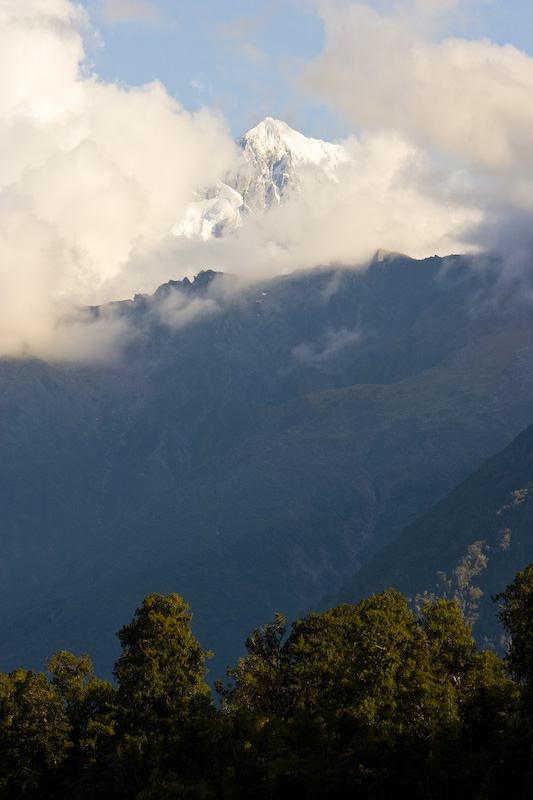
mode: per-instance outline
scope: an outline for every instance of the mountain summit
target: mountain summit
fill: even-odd
[[[343,146],[307,137],[291,128],[282,121],[268,117],[235,141],[240,151],[236,166],[231,172],[221,177],[216,186],[198,193],[198,198],[190,203],[182,220],[173,227],[172,231],[175,235],[200,236],[205,240],[226,235],[241,225],[252,214],[262,213],[273,205],[283,203],[292,193],[300,191],[303,174],[310,175],[318,184],[336,179],[336,174],[339,164],[349,159]]]
[[[286,123],[268,117],[238,140],[237,144],[242,148],[244,160],[248,169],[239,172],[234,188],[241,193],[248,208],[254,212],[261,211],[273,204],[282,202],[293,190],[299,190],[302,169],[313,170],[314,178],[334,180],[339,163],[347,160],[346,152],[342,146],[307,137],[292,129]]]

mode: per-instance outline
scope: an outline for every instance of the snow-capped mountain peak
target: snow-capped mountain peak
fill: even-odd
[[[306,137],[282,121],[267,117],[255,127],[241,137],[237,141],[245,153],[252,154],[257,158],[265,158],[270,160],[274,157],[291,155],[293,160],[327,166],[337,166],[338,162],[346,158],[344,148],[339,145],[331,144],[324,141]]]
[[[336,172],[340,164],[349,158],[342,146],[306,137],[282,121],[268,117],[235,141],[243,154],[232,172],[221,177],[216,186],[199,193],[200,199],[190,203],[183,219],[171,228],[174,235],[199,236],[204,239],[226,235],[239,226],[252,214],[262,213],[271,206],[282,203],[291,195],[300,191],[303,173],[311,174],[318,184],[336,179]]]
[[[300,190],[302,169],[312,170],[318,181],[333,180],[339,163],[347,158],[342,146],[307,137],[289,127],[286,123],[268,117],[236,141],[242,149],[244,163],[248,166],[236,176],[234,187],[242,195],[247,206],[253,212],[263,211],[273,204],[283,202],[291,192]]]

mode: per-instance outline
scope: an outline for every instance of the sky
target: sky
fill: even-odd
[[[417,256],[495,250],[504,254],[510,275],[530,259],[533,204],[533,3],[523,0],[283,0],[232,0],[189,3],[167,0],[0,0],[0,354],[65,359],[91,358],[109,349],[106,343],[128,338],[122,322],[111,316],[92,324],[75,308],[154,291],[160,283],[213,267],[255,280],[320,263],[363,264],[380,247]],[[282,119],[305,135],[342,143],[352,156],[335,183],[319,190],[310,181],[296,198],[220,242],[179,241],[169,233],[197,189],[211,185],[235,163],[235,139],[266,116]]]
[[[121,80],[133,86],[160,79],[171,95],[192,112],[205,105],[219,109],[227,121],[232,135],[238,137],[266,116],[282,119],[305,135],[328,140],[337,140],[357,131],[352,119],[346,118],[336,104],[316,94],[302,77],[306,65],[319,57],[328,41],[327,23],[332,24],[332,13],[339,8],[342,17],[349,18],[350,9],[362,4],[346,2],[315,2],[303,0],[238,0],[183,2],[176,0],[84,0],[84,5],[98,34],[87,49],[97,73],[106,80]],[[382,12],[383,18],[403,19],[412,30],[435,42],[451,36],[477,40],[485,38],[501,46],[509,43],[533,57],[533,4],[527,0],[415,0],[404,3],[372,0],[367,7]]]

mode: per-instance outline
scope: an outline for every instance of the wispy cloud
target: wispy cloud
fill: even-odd
[[[230,40],[232,50],[234,54],[236,53],[245,61],[257,65],[266,63],[267,59],[266,54],[257,41],[266,23],[265,19],[259,14],[255,15],[248,15],[237,17],[220,27],[220,32],[224,38]]]
[[[198,318],[208,316],[218,312],[222,309],[214,298],[209,297],[203,298],[195,298],[191,299],[177,289],[168,294],[158,306],[157,312],[159,319],[162,323],[175,330],[185,327]]]
[[[223,35],[235,40],[248,39],[256,34],[261,30],[262,24],[261,18],[256,15],[245,15],[237,17],[222,25],[220,29]]]
[[[353,347],[361,340],[361,332],[357,329],[350,329],[342,328],[337,330],[329,329],[325,333],[319,342],[312,343],[308,342],[303,343],[293,348],[291,354],[294,359],[299,362],[308,365],[318,365],[332,360],[343,353],[347,348]]]
[[[261,48],[254,44],[249,42],[245,42],[241,48],[241,52],[244,59],[252,63],[259,64],[266,63],[267,57],[265,53]]]
[[[109,24],[114,25],[128,22],[132,22],[148,24],[160,24],[163,20],[163,16],[159,7],[154,3],[149,0],[101,0],[102,12],[104,18]]]

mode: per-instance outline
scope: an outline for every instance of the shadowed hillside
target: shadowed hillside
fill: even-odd
[[[455,489],[412,524],[392,543],[382,551],[343,587],[335,601],[353,601],[391,585],[419,602],[430,595],[443,596],[457,601],[480,644],[501,649],[502,626],[497,617],[498,607],[491,598],[499,592],[502,583],[510,583],[515,573],[529,563],[532,557],[533,491],[533,426],[529,426],[509,445],[486,462]]]
[[[147,593],[179,591],[195,609],[194,632],[216,656],[211,673],[220,676],[249,631],[279,610],[291,618],[337,592],[345,581],[410,524],[531,422],[530,309],[521,285],[501,280],[501,265],[458,257],[420,261],[392,255],[363,270],[314,270],[238,290],[230,277],[203,272],[194,282],[169,282],[153,296],[115,304],[114,310],[135,334],[119,359],[102,366],[67,366],[28,360],[3,362],[0,400],[3,449],[1,465],[3,670],[20,665],[41,665],[44,656],[60,648],[91,653],[98,671],[108,673],[117,651],[114,633]]]

